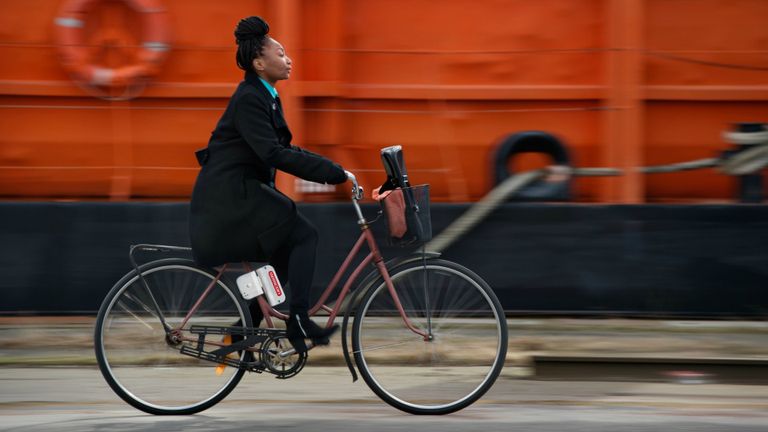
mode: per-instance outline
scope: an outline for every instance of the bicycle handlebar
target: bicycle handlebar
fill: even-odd
[[[358,224],[363,225],[367,223],[363,215],[360,207],[358,203],[363,197],[364,192],[362,187],[358,183],[356,178],[354,174],[348,171],[345,171],[349,181],[350,179],[353,183],[352,194],[352,201],[356,211],[358,218]]]
[[[364,193],[363,188],[359,185],[355,176],[351,171],[345,171],[348,178],[348,180],[352,181],[353,185],[352,192],[352,200],[358,201],[362,199]]]

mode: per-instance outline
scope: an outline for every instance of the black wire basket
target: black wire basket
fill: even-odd
[[[388,234],[388,245],[406,247],[424,244],[432,238],[432,234],[429,199],[429,184],[424,184],[411,187],[399,188],[393,190],[380,200]]]

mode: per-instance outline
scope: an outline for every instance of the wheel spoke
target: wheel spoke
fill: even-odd
[[[426,266],[412,265],[394,272],[391,277],[395,292],[408,317],[417,328],[424,329],[431,325],[433,339],[428,341],[412,337],[413,333],[403,323],[390,292],[383,283],[366,294],[357,312],[353,334],[353,353],[359,369],[367,384],[386,401],[397,408],[414,413],[446,413],[460,409],[480,397],[494,382],[503,365],[507,344],[506,324],[497,299],[483,281],[457,265],[440,260],[431,260]]]
[[[214,278],[213,274],[189,264],[165,264],[161,263],[143,270],[144,278],[152,289],[152,296],[160,310],[149,304],[150,298],[138,276],[127,277],[112,289],[100,311],[97,326],[96,350],[100,368],[111,387],[125,400],[138,408],[151,413],[194,413],[211,406],[231,391],[245,372],[233,367],[217,368],[217,364],[181,354],[179,345],[168,339],[158,316],[158,311],[170,326],[177,326]],[[229,326],[238,321],[250,326],[250,317],[235,293],[220,280],[201,303],[197,312],[191,316],[186,328],[195,325]],[[221,343],[222,335],[206,335],[205,341]],[[183,337],[197,340],[197,336],[185,330]],[[212,350],[216,346],[210,345],[205,349]],[[194,346],[197,342],[182,342]]]
[[[128,308],[126,308],[123,302],[119,302],[118,304],[124,312],[128,313],[130,315],[150,330],[155,330],[152,326],[148,324],[146,320],[143,319],[137,315]]]
[[[365,350],[360,350],[352,352],[355,354],[360,353],[364,351],[371,352],[369,351],[374,351],[393,347],[400,346],[414,342],[411,340],[407,340],[409,341],[405,341],[376,346],[376,345],[366,347]]]

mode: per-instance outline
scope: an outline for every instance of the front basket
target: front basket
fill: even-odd
[[[405,247],[419,245],[429,241],[432,237],[429,197],[429,184],[394,189],[380,201],[387,225],[388,241],[390,245]]]

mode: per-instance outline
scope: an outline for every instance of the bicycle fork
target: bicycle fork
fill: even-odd
[[[376,264],[383,277],[388,290],[398,311],[400,314],[407,328],[413,332],[423,337],[425,341],[433,341],[433,335],[431,325],[431,314],[429,310],[429,302],[427,296],[427,332],[416,328],[407,315],[397,294],[386,267],[382,261],[378,261]]]

